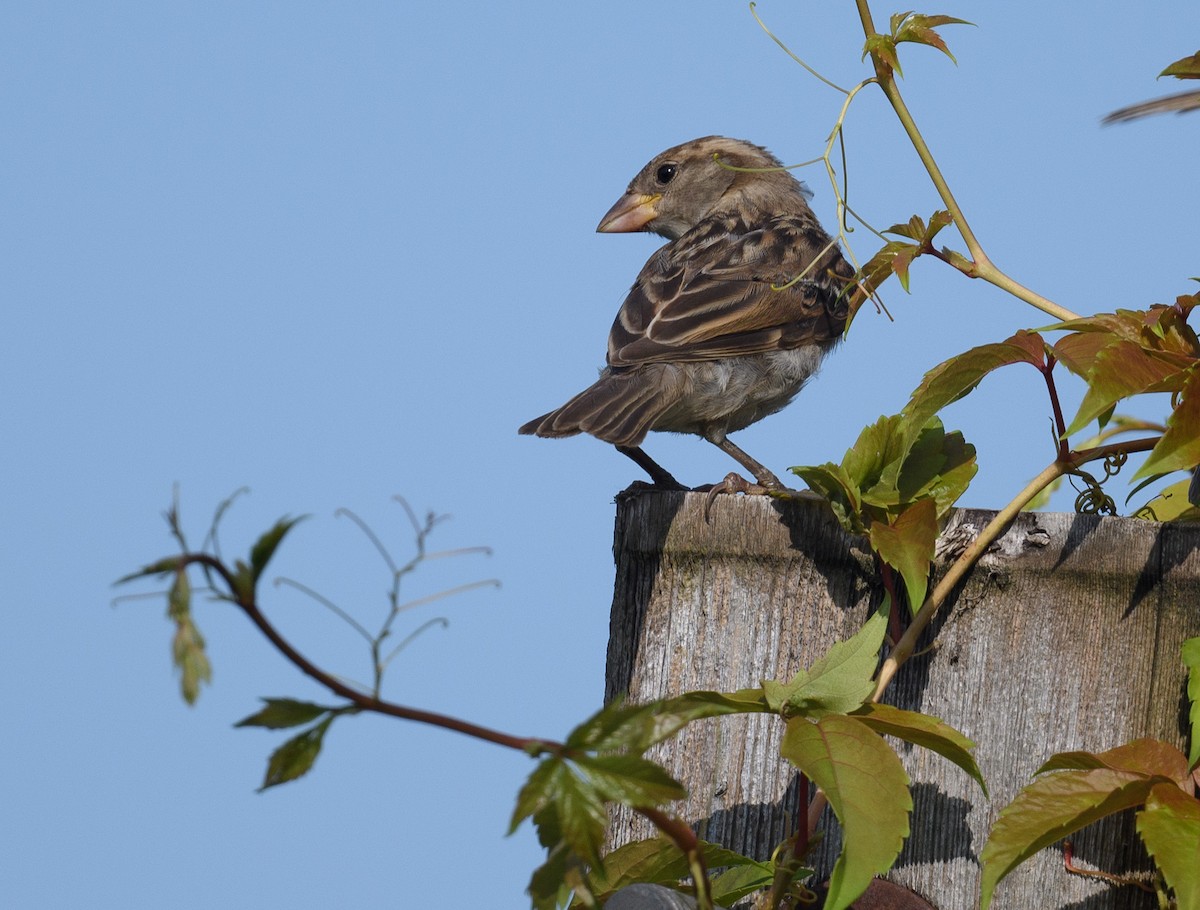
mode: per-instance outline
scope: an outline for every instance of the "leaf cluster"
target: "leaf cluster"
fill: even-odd
[[[659,807],[684,795],[679,784],[641,754],[695,720],[737,713],[762,712],[778,714],[786,725],[780,754],[822,790],[842,825],[845,836],[825,906],[844,909],[869,886],[871,878],[890,867],[909,832],[908,815],[912,807],[907,776],[885,735],[928,748],[951,760],[983,785],[969,740],[935,718],[871,702],[874,675],[887,622],[886,604],[852,638],[835,644],[826,655],[787,683],[764,682],[762,686],[730,693],[696,692],[639,706],[609,704],[570,734],[563,750],[545,757],[520,793],[510,830],[531,818],[548,853],[547,863],[535,872],[529,888],[536,909],[551,908],[573,891],[573,906],[600,906],[614,891],[635,881],[664,884],[686,890],[700,886],[708,867],[724,867],[706,892],[708,901],[731,901],[786,878],[787,888],[810,873],[781,848],[771,862],[762,862],[683,836],[662,820]],[[638,842],[601,856],[609,801],[645,812],[668,836]],[[690,886],[680,880],[690,874]]]
[[[1036,852],[1098,820],[1123,810],[1136,809],[1136,828],[1166,885],[1174,894],[1178,908],[1200,907],[1200,808],[1196,792],[1200,762],[1200,637],[1185,641],[1181,654],[1189,673],[1191,747],[1188,756],[1171,744],[1145,738],[1099,753],[1080,751],[1055,754],[1036,773],[1044,776],[1025,787],[999,815],[980,857],[983,867],[981,882],[981,910],[986,910],[1001,879]]]

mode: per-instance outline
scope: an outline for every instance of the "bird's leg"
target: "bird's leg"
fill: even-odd
[[[771,490],[783,490],[788,489],[772,472],[730,440],[723,434],[714,432],[704,437],[720,448],[737,461],[752,474],[761,490],[738,490],[734,492],[763,492]]]
[[[670,473],[651,458],[640,447],[632,446],[615,445],[617,450],[631,459],[650,476],[655,486],[663,489],[678,490],[684,490],[688,489],[678,482]]]

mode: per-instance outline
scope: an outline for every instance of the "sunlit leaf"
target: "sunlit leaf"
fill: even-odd
[[[1059,753],[1053,756],[1037,770],[1037,774],[1061,770],[1088,770],[1101,768],[1150,776],[1157,776],[1176,781],[1181,787],[1185,786],[1188,776],[1187,762],[1183,754],[1174,745],[1151,738],[1140,738],[1131,742],[1097,753],[1082,751],[1072,751]]]
[[[878,733],[889,735],[936,752],[961,768],[978,783],[986,796],[987,790],[982,774],[972,754],[975,744],[957,730],[937,718],[916,712],[900,709],[883,703],[867,703],[857,710],[852,715]]]
[[[787,684],[764,680],[763,689],[771,709],[788,715],[819,716],[832,712],[845,713],[859,708],[874,690],[873,676],[878,664],[878,656],[887,625],[887,609],[878,609],[851,638],[834,643],[823,657],[814,662],[807,671],[801,671]]]
[[[892,29],[896,42],[914,42],[934,47],[947,55],[953,62],[958,63],[941,37],[935,30],[936,27],[947,24],[974,24],[964,20],[944,15],[925,15],[913,13],[893,14],[892,21]]]
[[[685,798],[686,790],[660,766],[645,758],[631,755],[604,755],[600,756],[578,755],[571,761],[602,799],[636,807],[652,807],[663,803]]]
[[[885,562],[899,572],[904,582],[910,607],[915,613],[924,602],[930,568],[939,531],[936,504],[933,499],[922,499],[908,508],[890,524],[877,521],[872,523],[870,530],[871,546]]]
[[[1173,62],[1160,73],[1158,77],[1171,76],[1182,79],[1200,79],[1200,50],[1197,53]]]
[[[926,373],[921,383],[913,393],[903,412],[914,434],[926,424],[929,419],[947,405],[962,398],[971,391],[991,372],[1009,364],[1027,363],[1041,370],[1045,361],[1045,347],[1040,335],[1022,330],[1003,342],[981,345],[949,359]]]
[[[903,75],[896,51],[895,39],[890,35],[872,34],[865,41],[862,59],[870,55],[877,59],[885,69],[893,71],[899,75]]]
[[[1098,768],[1086,771],[1065,771],[1047,775],[1026,786],[1000,814],[980,855],[982,865],[980,910],[986,910],[999,881],[1021,863],[1045,847],[1104,817],[1143,804],[1152,785],[1163,780],[1136,773]]]
[[[1182,398],[1167,421],[1167,429],[1146,460],[1134,475],[1134,479],[1177,470],[1188,469],[1200,464],[1200,366],[1191,370],[1182,391]]]
[[[1156,785],[1150,791],[1145,808],[1137,814],[1136,828],[1155,864],[1175,896],[1175,906],[1180,910],[1195,910],[1200,907],[1200,823],[1200,801],[1172,786]]]
[[[824,792],[843,829],[843,847],[831,875],[825,910],[844,910],[867,889],[873,876],[889,870],[909,833],[908,817],[912,806],[907,776],[895,752],[859,718],[831,713],[814,722],[799,717],[789,720],[780,753],[800,769]]]
[[[1181,648],[1181,659],[1188,671],[1187,695],[1190,703],[1189,714],[1189,746],[1188,763],[1189,769],[1195,769],[1200,762],[1200,636],[1185,640]]]

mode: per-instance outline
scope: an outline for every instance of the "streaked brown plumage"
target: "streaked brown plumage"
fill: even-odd
[[[713,136],[695,140],[660,153],[643,168],[599,225],[600,232],[654,231],[671,241],[650,257],[622,305],[610,333],[606,366],[597,382],[554,411],[521,426],[519,433],[558,438],[585,432],[614,444],[648,471],[657,484],[674,485],[676,481],[638,448],[650,430],[698,434],[719,446],[749,469],[763,488],[783,487],[775,476],[725,437],[786,406],[842,335],[848,312],[847,285],[854,273],[808,207],[805,188],[767,150],[744,141]]]

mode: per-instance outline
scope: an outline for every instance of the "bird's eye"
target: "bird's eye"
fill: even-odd
[[[672,164],[664,164],[656,171],[656,179],[661,184],[667,184],[672,180],[676,173],[676,165]]]

